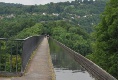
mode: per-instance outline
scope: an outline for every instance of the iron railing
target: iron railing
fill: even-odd
[[[27,65],[29,60],[32,53],[37,47],[42,40],[44,36],[31,36],[33,37],[29,37],[25,39],[18,39],[12,40],[5,38],[0,38],[0,76],[19,76],[23,75],[24,72],[26,68],[26,64]]]
[[[83,65],[83,69],[84,68],[94,77],[98,80],[118,80],[104,70],[94,63],[80,54],[74,51],[63,44],[54,39],[50,37],[50,39],[54,41],[65,50],[68,51],[68,52],[71,56],[72,57],[76,60],[74,61],[77,61],[82,67]]]

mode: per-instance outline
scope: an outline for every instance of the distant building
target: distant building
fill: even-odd
[[[74,17],[70,17],[73,19],[74,19]]]
[[[46,13],[43,13],[43,15],[46,15]]]
[[[3,19],[5,17],[1,16],[0,15],[0,19]]]
[[[12,14],[7,16],[5,17],[7,18],[15,18],[14,14]]]
[[[86,15],[82,17],[88,17]]]
[[[38,15],[35,13],[31,14],[34,15]]]
[[[77,18],[80,18],[80,16],[77,16]]]
[[[60,16],[59,15],[58,13],[52,13],[52,15],[56,16]]]

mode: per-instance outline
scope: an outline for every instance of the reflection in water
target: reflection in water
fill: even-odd
[[[95,80],[91,77],[90,77],[89,73],[76,62],[75,63],[74,59],[71,58],[70,55],[67,54],[67,51],[66,51],[59,46],[54,43],[56,42],[54,42],[50,40],[49,39],[50,51],[51,55],[53,64],[55,69],[56,76],[56,80]]]

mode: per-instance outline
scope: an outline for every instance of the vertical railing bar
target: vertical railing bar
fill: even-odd
[[[10,60],[10,72],[12,72],[12,50],[13,44],[11,44],[11,49]]]
[[[16,47],[16,73],[18,70],[17,71],[18,66],[18,62],[17,64],[18,60],[17,62],[18,58],[18,41],[15,41],[17,49]]]
[[[0,71],[1,71],[1,55],[2,53],[1,52],[2,52],[1,50],[3,49],[1,49],[1,42],[0,42]],[[1,40],[0,40],[1,41]]]
[[[20,45],[21,43],[20,48],[20,63],[21,61],[19,68],[21,69],[18,71],[22,72],[22,60],[23,48],[23,42],[25,41],[20,41]]]
[[[22,49],[21,60],[21,73],[23,73],[23,50],[24,40],[22,43]]]
[[[5,47],[6,45],[5,54],[5,70],[6,72],[7,63],[6,65],[7,61],[7,44],[8,40],[6,40],[6,42]]]

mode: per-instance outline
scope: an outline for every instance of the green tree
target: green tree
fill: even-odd
[[[38,23],[33,26],[29,28],[26,28],[24,29],[15,36],[13,37],[16,38],[25,38],[30,36],[41,35],[43,32],[43,25],[39,23]]]
[[[102,20],[98,26],[97,25],[96,32],[95,31],[94,35],[96,39],[95,43],[93,45],[93,54],[92,54],[89,56],[88,57],[100,66],[111,74],[118,79],[118,71],[117,73],[118,69],[118,0],[110,0],[110,2],[108,3],[104,12],[102,15]]]

